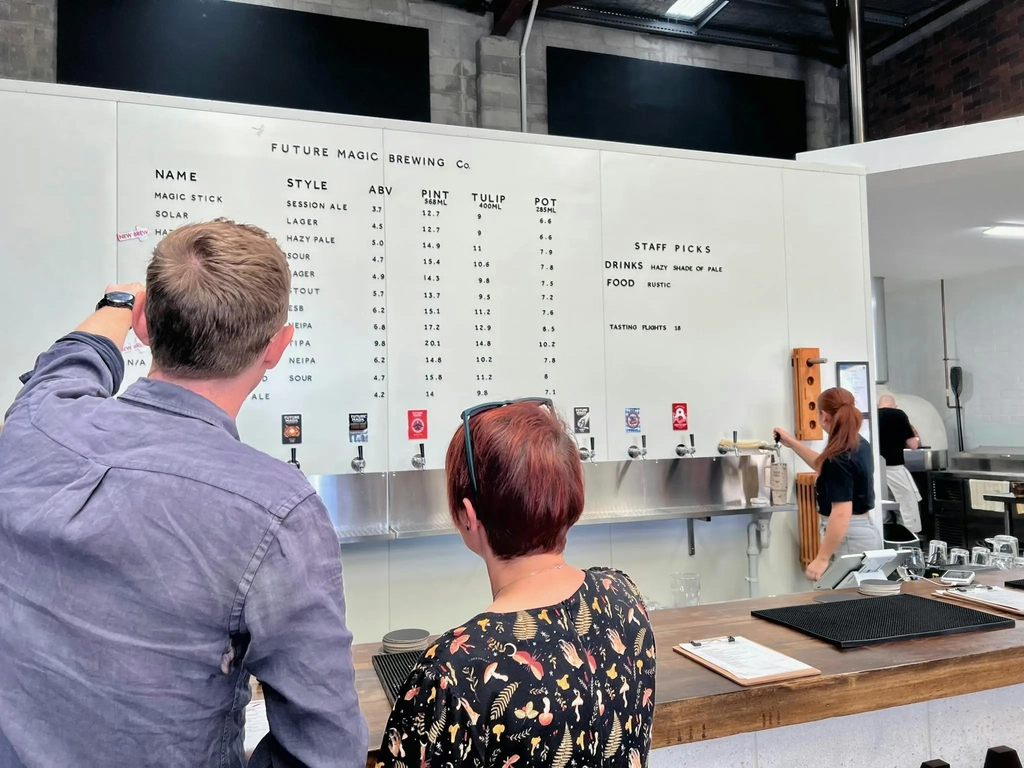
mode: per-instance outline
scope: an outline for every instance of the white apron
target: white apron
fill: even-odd
[[[921,532],[922,525],[920,516],[919,505],[922,497],[912,476],[905,466],[886,467],[888,487],[899,505],[901,522],[905,527],[915,534]]]

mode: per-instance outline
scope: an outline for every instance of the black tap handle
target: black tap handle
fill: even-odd
[[[595,448],[595,439],[592,435],[590,438],[590,449],[592,453],[594,452]]]
[[[691,448],[695,448],[695,437],[693,433],[690,433],[689,437],[690,437]]]
[[[738,444],[738,433],[737,431],[733,431],[733,444],[736,445]]]
[[[298,450],[294,447],[290,449],[291,455],[291,462],[293,463],[297,463],[296,455]]]
[[[358,457],[361,461],[364,457],[364,450],[363,445],[357,445]]]
[[[641,438],[642,446],[645,450],[646,448],[646,435],[641,435]]]
[[[419,454],[421,458],[425,458],[425,444],[420,442],[419,447]]]

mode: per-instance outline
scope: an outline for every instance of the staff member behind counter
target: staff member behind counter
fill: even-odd
[[[533,399],[478,406],[463,412],[463,424],[452,438],[445,461],[450,514],[467,547],[486,562],[494,602],[487,609],[439,638],[412,672],[388,722],[377,766],[455,765],[470,768],[593,765],[597,763],[632,768],[646,766],[651,742],[656,665],[654,636],[637,588],[625,574],[609,569],[580,570],[569,565],[563,555],[568,530],[580,517],[584,504],[584,486],[577,446],[547,400]]]
[[[919,504],[922,497],[912,476],[905,466],[904,449],[916,449],[920,447],[920,438],[905,412],[897,408],[897,402],[892,395],[883,395],[878,402],[878,417],[879,447],[881,455],[885,460],[887,485],[900,507],[900,522],[913,533],[920,533],[922,528]]]
[[[809,564],[805,574],[810,580],[817,581],[827,568],[833,555],[855,554],[882,548],[881,536],[868,514],[874,507],[873,457],[870,444],[858,435],[864,417],[857,408],[852,394],[845,389],[833,388],[821,393],[817,404],[822,426],[829,436],[825,449],[820,454],[799,442],[780,427],[775,430],[783,445],[794,450],[801,459],[817,471],[815,487],[822,539],[816,559]]]

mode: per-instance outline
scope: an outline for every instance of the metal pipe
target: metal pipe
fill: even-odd
[[[758,523],[751,521],[747,527],[747,543],[748,573],[747,577],[749,598],[754,598],[759,597],[759,565],[758,561],[760,550],[758,539]]]
[[[874,338],[874,356],[876,384],[886,384],[889,380],[885,297],[884,278],[878,277],[871,277],[871,293],[873,317],[875,329]]]
[[[527,50],[537,9],[539,4],[539,0],[532,0],[531,8],[521,44],[519,56],[520,60],[520,90],[521,122],[521,132],[528,133],[527,96],[527,67],[526,58]]]
[[[945,296],[944,279],[941,279],[940,285],[941,319],[943,347],[943,358],[945,374],[945,382],[946,404],[948,409],[956,409],[957,406],[951,402],[950,375],[950,359],[948,354],[947,337],[946,305]]]
[[[865,123],[863,99],[863,63],[861,47],[861,33],[862,17],[860,0],[848,0],[848,5],[850,17],[847,32],[848,66],[850,85],[851,124],[853,143],[863,143],[865,139]]]

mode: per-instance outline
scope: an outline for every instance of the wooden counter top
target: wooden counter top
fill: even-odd
[[[654,611],[651,615],[658,646],[657,702],[652,747],[658,748],[870,711],[1024,683],[1024,621],[1009,629],[893,643],[843,651],[794,631],[750,616],[751,610],[809,603],[817,593],[803,593],[772,598],[728,602],[692,608]],[[739,634],[821,669],[822,676],[746,689],[672,651],[672,646],[689,639]],[[359,700],[370,729],[372,750],[379,746],[390,708],[369,660],[380,644],[367,644],[354,647]],[[1024,570],[979,575],[979,581],[997,586],[1012,578],[1024,578]],[[904,585],[904,593],[927,596],[940,587],[930,581]]]

